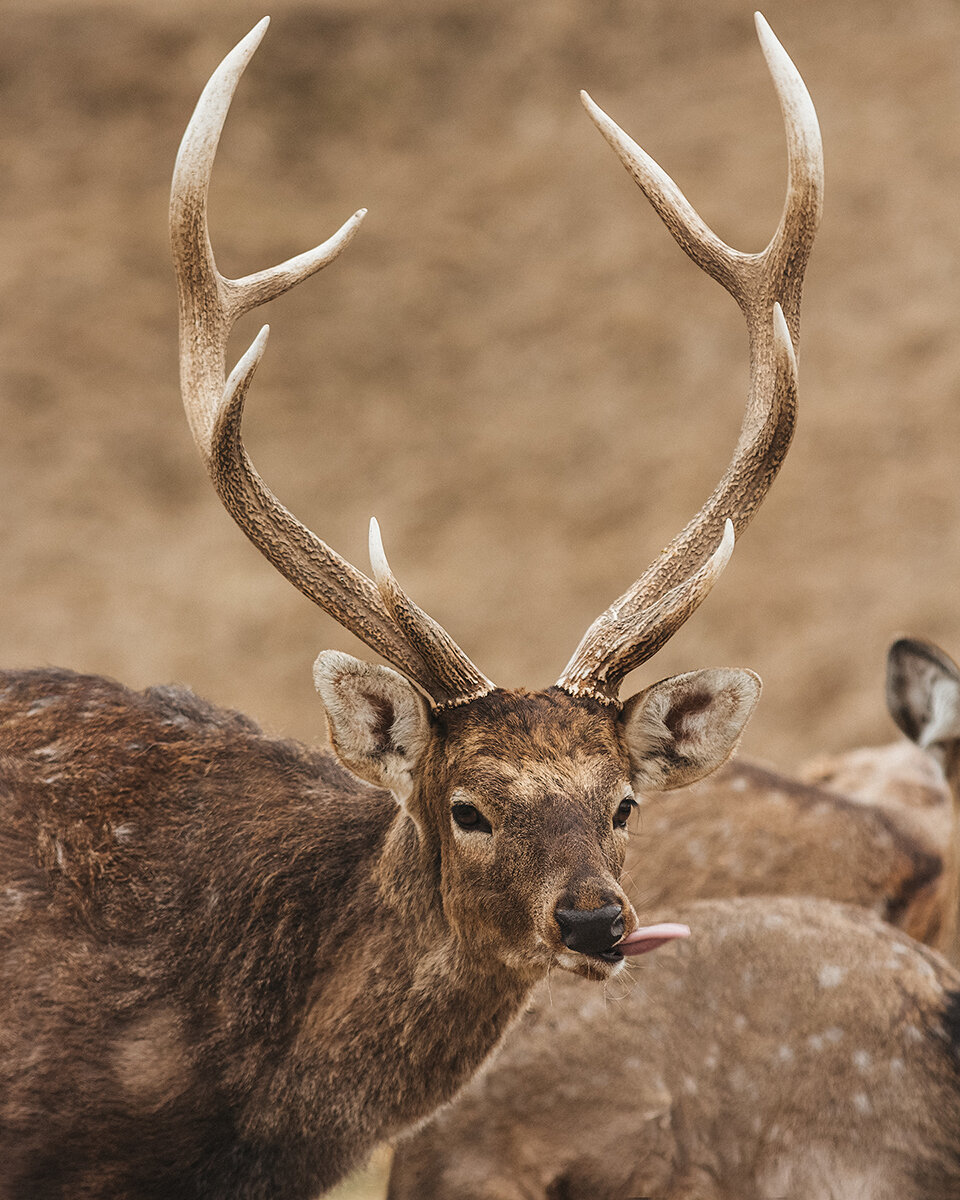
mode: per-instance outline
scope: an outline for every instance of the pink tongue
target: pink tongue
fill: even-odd
[[[690,937],[690,930],[687,925],[675,923],[662,923],[646,927],[637,928],[614,947],[626,956],[635,956],[649,952],[672,940]]]

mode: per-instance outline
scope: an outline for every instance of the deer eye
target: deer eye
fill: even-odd
[[[462,829],[469,832],[475,832],[492,833],[492,826],[483,816],[476,807],[470,804],[461,802],[453,805],[451,810],[454,822]]]
[[[621,829],[625,828],[630,815],[633,810],[636,806],[636,801],[630,797],[625,797],[619,805],[613,817],[613,822],[614,828]]]

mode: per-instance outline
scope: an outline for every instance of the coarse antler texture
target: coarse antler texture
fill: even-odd
[[[335,619],[427,691],[437,705],[460,704],[491,691],[493,685],[437,624],[406,598],[388,570],[378,570],[379,587],[294,518],[265,485],[247,456],[241,438],[242,411],[247,390],[265,349],[268,327],[263,328],[225,382],[226,342],[237,318],[277,297],[334,260],[352,239],[366,212],[361,208],[326,242],[275,267],[238,279],[227,279],[217,271],[207,227],[207,195],[218,142],[238,81],[267,29],[266,17],[222,62],[204,89],[181,143],[173,178],[170,220],[180,304],[181,390],[191,430],[221,501],[252,542],[284,576]]]
[[[704,222],[664,171],[583,92],[586,109],[684,251],[735,298],[746,318],[749,340],[751,383],[745,416],[734,455],[717,487],[699,512],[628,590],[591,625],[557,683],[570,693],[591,695],[606,703],[615,703],[622,678],[661,647],[705,597],[726,558],[716,550],[706,579],[702,570],[691,573],[718,540],[728,518],[739,537],[771,486],[787,451],[795,427],[797,382],[795,352],[798,341],[802,278],[821,215],[823,178],[822,145],[814,107],[801,77],[762,16],[757,13],[757,32],[783,113],[788,147],[788,191],[779,227],[764,251],[747,255],[726,245]]]

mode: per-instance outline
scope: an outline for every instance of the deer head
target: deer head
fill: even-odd
[[[554,686],[538,693],[497,688],[444,631],[404,593],[388,566],[376,521],[370,529],[371,578],[353,567],[295,519],[263,483],[246,454],[240,432],[244,400],[267,343],[265,326],[226,380],[225,345],[236,318],[284,292],[335,259],[355,235],[366,210],[357,211],[327,242],[276,267],[234,281],[218,273],[207,232],[206,199],[216,148],[234,90],[267,27],[265,19],[226,57],[205,88],[181,145],[172,188],[171,226],[180,297],[181,388],[191,430],[221,501],[250,539],[287,579],[396,668],[366,664],[343,653],[325,652],[316,661],[313,677],[327,712],[333,748],[349,771],[392,792],[426,855],[439,864],[444,909],[452,927],[474,946],[541,969],[553,962],[600,977],[671,931],[642,932],[618,881],[626,840],[625,825],[637,791],[675,788],[709,773],[729,756],[759,695],[759,679],[747,670],[698,671],[661,681],[621,703],[618,690],[627,673],[652,657],[705,599],[777,472],[791,440],[796,408],[796,361],[801,279],[819,218],[822,168],[817,119],[801,78],[761,17],[758,33],[784,114],[789,152],[789,194],[780,226],[764,252],[746,255],[725,245],[707,228],[669,178],[584,94],[587,110],[685,251],[734,296],[746,316],[750,342],[751,388],[738,446],[724,476],[699,513],[624,595],[594,622]]]

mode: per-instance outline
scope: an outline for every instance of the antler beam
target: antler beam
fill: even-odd
[[[467,702],[494,688],[443,629],[405,595],[388,568],[376,525],[370,533],[374,583],[294,518],[262,481],[245,452],[240,429],[245,397],[265,349],[268,327],[263,329],[225,381],[226,342],[237,318],[278,296],[334,260],[353,238],[366,210],[359,210],[326,242],[275,267],[238,279],[227,279],[217,270],[207,228],[207,196],[217,145],[237,83],[268,26],[266,18],[225,58],[206,86],[184,136],[176,164],[171,199],[171,231],[180,300],[181,387],[190,427],[221,501],[246,534],[283,575],[334,618],[426,690],[438,707]],[[584,93],[584,106],[684,250],[733,295],[747,318],[752,385],[736,451],[722,479],[699,513],[624,595],[591,625],[557,685],[614,705],[623,676],[655,653],[705,598],[732,552],[734,538],[747,524],[769,488],[789,447],[796,417],[796,345],[802,277],[821,212],[822,158],[816,115],[801,78],[759,13],[757,31],[783,111],[788,143],[788,195],[779,227],[766,250],[746,255],[727,246],[704,223],[670,178]]]
[[[239,279],[227,279],[217,269],[207,229],[207,196],[217,146],[235,88],[269,25],[265,17],[222,62],[205,87],[183,138],[173,176],[170,216],[171,236],[179,291],[181,390],[190,428],[221,501],[251,541],[287,579],[340,623],[422,687],[438,705],[466,702],[494,687],[442,629],[405,597],[393,579],[386,604],[380,588],[292,516],[263,482],[250,461],[240,438],[244,399],[266,346],[268,329],[265,325],[225,382],[226,343],[237,318],[275,298],[333,261],[353,238],[367,210],[360,209],[326,242],[277,266]]]
[[[754,255],[731,249],[702,220],[670,177],[583,92],[581,96],[589,114],[684,251],[735,298],[746,318],[749,340],[751,385],[745,414],[735,452],[720,482],[699,512],[631,587],[591,625],[557,683],[571,694],[586,694],[613,705],[625,674],[648,659],[698,606],[711,586],[697,567],[717,542],[728,518],[739,537],[768,491],[789,448],[795,426],[797,386],[796,360],[802,280],[820,218],[823,183],[822,145],[815,110],[801,77],[760,13],[755,15],[758,36],[782,110],[788,148],[788,189],[780,225],[766,249]],[[720,572],[713,568],[707,574],[711,582]]]

